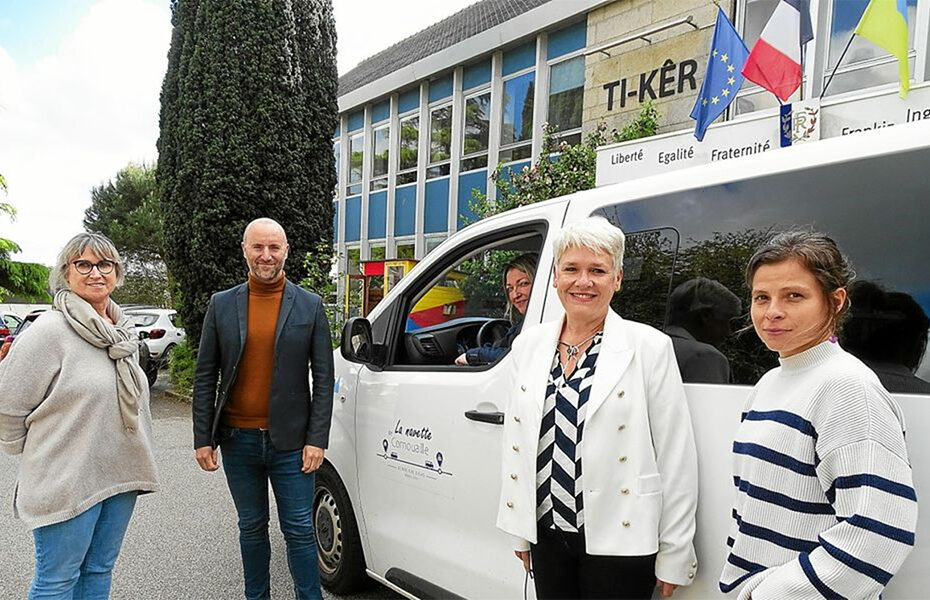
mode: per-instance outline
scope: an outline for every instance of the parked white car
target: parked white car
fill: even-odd
[[[136,329],[144,338],[152,359],[164,362],[174,346],[182,342],[187,337],[184,329],[178,325],[178,316],[175,310],[149,307],[132,307],[125,310],[130,315],[135,323]]]

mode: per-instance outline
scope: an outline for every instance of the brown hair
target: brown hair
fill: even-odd
[[[842,253],[833,239],[823,233],[807,230],[793,230],[776,234],[754,252],[747,265],[745,274],[747,288],[752,291],[754,274],[763,265],[774,264],[793,259],[799,261],[818,281],[827,306],[834,307],[834,301],[832,295],[836,290],[848,287],[855,277],[855,273],[848,260]],[[850,303],[848,298],[839,310],[830,310],[824,323],[824,333],[834,334],[838,331],[848,311]]]
[[[507,280],[507,276],[511,270],[517,270],[527,275],[532,282],[534,280],[538,261],[538,254],[534,253],[525,253],[516,257],[505,266],[502,272],[502,281],[507,304],[505,312],[505,317],[510,320],[514,320],[513,311],[514,307],[509,298],[509,294],[506,293]]]

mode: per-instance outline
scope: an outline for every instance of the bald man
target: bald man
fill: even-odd
[[[263,218],[251,222],[243,233],[242,252],[249,269],[248,281],[212,296],[204,321],[193,391],[193,421],[195,457],[204,471],[218,470],[217,448],[221,450],[225,475],[238,515],[239,539],[245,578],[245,598],[253,600],[270,598],[270,564],[268,483],[273,488],[297,599],[321,599],[316,545],[311,516],[315,472],[321,465],[329,438],[334,380],[330,333],[321,298],[287,281],[283,270],[289,249],[284,229],[274,220]]]

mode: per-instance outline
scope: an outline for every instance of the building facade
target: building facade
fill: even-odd
[[[619,129],[650,100],[660,110],[660,134],[688,131],[695,125],[689,116],[704,76],[718,5],[710,0],[483,0],[371,57],[340,78],[340,122],[333,139],[339,183],[334,195],[334,231],[341,275],[358,273],[361,261],[400,258],[421,258],[475,217],[469,207],[474,190],[495,197],[488,176],[499,163],[519,171],[539,157],[543,123],[554,125],[560,138],[574,144],[601,122]],[[815,39],[806,46],[803,84],[792,100],[823,96],[824,104],[897,92],[897,60],[864,38],[853,39],[841,64],[837,64],[869,0],[810,0]],[[929,81],[930,0],[904,0],[908,10],[911,86],[919,93],[906,110],[918,118],[930,118],[930,96],[920,84]],[[751,49],[779,0],[722,0],[718,2]],[[778,113],[778,99],[747,81],[722,120],[749,120]],[[882,114],[865,115],[859,120],[881,126]],[[824,86],[834,69],[836,74],[824,95]],[[346,278],[340,277],[340,293],[345,293]]]

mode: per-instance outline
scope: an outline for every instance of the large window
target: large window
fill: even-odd
[[[759,38],[765,26],[769,20],[775,9],[782,0],[747,0],[745,3],[745,12],[743,22],[743,39],[750,50]]]
[[[430,145],[429,166],[427,170],[427,178],[437,177],[449,174],[449,161],[451,157],[452,117],[452,104],[431,109],[430,116]]]
[[[346,271],[346,295],[345,302],[346,318],[362,316],[365,297],[365,290],[364,279],[362,273],[360,248],[356,247],[351,247],[346,249],[347,270]]]
[[[412,115],[400,119],[400,133],[398,161],[397,185],[415,182],[417,178],[419,131],[419,115]]]
[[[503,104],[501,134],[500,161],[505,162],[529,158],[531,154],[531,145],[533,133],[533,122],[535,79],[535,72],[531,71],[504,81],[503,90]]]
[[[832,72],[851,37],[852,41],[846,54],[837,70],[835,77],[827,91],[827,96],[899,81],[899,73],[897,59],[879,46],[868,40],[852,34],[868,4],[868,0],[834,0],[831,2],[829,51],[824,74],[824,84]],[[910,72],[913,78],[916,55],[914,37],[918,0],[898,0],[898,4],[906,4],[908,19],[909,61]]]
[[[815,54],[823,56],[823,70],[815,75],[815,88],[823,89],[835,67],[836,74],[825,95],[835,95],[897,82],[899,78],[897,59],[869,40],[852,35],[870,0],[813,0],[819,5],[818,20],[828,25],[829,36],[817,37],[807,44],[805,66],[813,61]],[[746,0],[745,4],[740,4],[743,38],[749,48],[753,47],[780,0]],[[773,94],[746,80],[735,102],[736,115],[778,107],[779,101]],[[891,4],[899,3],[907,8],[909,37],[909,64],[911,76],[915,78],[917,48],[924,47],[914,39],[919,4],[930,0],[892,0]],[[788,100],[793,102],[800,99],[800,90]],[[848,43],[850,47],[840,64],[839,60]],[[815,32],[819,27],[814,23]]]
[[[396,244],[396,259],[415,259],[415,244],[413,240],[398,240]]]
[[[555,136],[562,140],[573,144],[580,142],[581,135],[585,66],[584,56],[580,56],[551,65],[550,70],[548,108],[548,122],[556,131]]]
[[[372,169],[371,174],[370,188],[372,191],[387,188],[387,179],[389,160],[390,130],[389,125],[384,125],[373,129]]]
[[[891,392],[930,390],[930,364],[926,352],[930,298],[930,263],[925,259],[926,183],[922,173],[928,163],[927,151],[872,158],[773,175],[610,206],[596,211],[628,232],[623,288],[612,304],[622,316],[664,329],[672,337],[684,381],[754,384],[762,374],[777,364],[777,356],[763,347],[748,320],[749,296],[743,273],[750,255],[777,230],[813,227],[833,237],[851,261],[858,280],[850,289],[851,309],[840,336],[842,346],[869,364]],[[698,353],[705,359],[689,361],[688,356]]]
[[[436,237],[427,237],[425,240],[425,253],[428,254],[440,245],[446,238],[446,236],[440,236]]]
[[[351,137],[349,141],[349,169],[346,195],[353,195],[361,193],[362,189],[362,175],[364,159],[364,134],[358,134]]]
[[[463,149],[461,165],[461,172],[486,167],[488,162],[488,155],[490,107],[490,91],[485,91],[465,98]]]
[[[743,24],[743,39],[750,50],[759,38],[780,0],[747,0],[744,5]],[[760,110],[775,108],[780,104],[778,98],[770,92],[748,80],[745,80],[734,104],[736,115],[743,114]],[[799,92],[795,92],[788,100],[792,102],[800,99]],[[813,46],[810,42],[807,46],[809,51]]]

